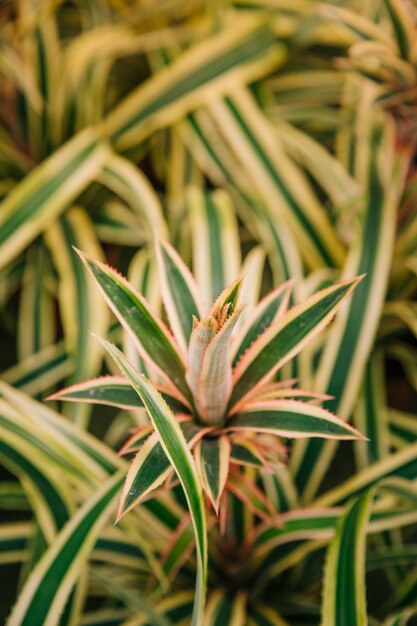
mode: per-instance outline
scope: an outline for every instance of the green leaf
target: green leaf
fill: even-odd
[[[370,440],[365,443],[360,441],[355,444],[355,456],[358,465],[361,469],[389,455],[389,438],[388,415],[387,399],[385,385],[385,371],[384,356],[381,351],[376,351],[369,360],[365,370],[362,393],[355,412],[355,426]]]
[[[45,233],[45,239],[51,252],[54,264],[59,276],[58,297],[67,353],[72,356],[74,363],[74,371],[69,382],[73,382],[96,375],[101,367],[102,349],[91,337],[90,333],[104,334],[107,330],[109,319],[109,312],[104,301],[95,297],[93,279],[83,268],[73,248],[79,247],[98,258],[103,259],[104,255],[95,233],[90,219],[86,211],[80,207],[72,207],[69,211],[52,225]],[[65,413],[69,418],[85,426],[89,415],[88,407],[80,405],[67,405]]]
[[[40,241],[31,245],[25,256],[26,260],[19,302],[18,337],[18,357],[20,362],[40,352],[52,344],[56,333],[56,328],[53,298],[49,286],[53,274],[49,254]]]
[[[252,80],[277,64],[283,55],[283,47],[276,44],[276,39],[273,33],[263,22],[251,17],[236,17],[232,25],[187,50],[174,61],[167,70],[161,71],[136,89],[116,107],[104,121],[104,131],[115,145],[117,150],[123,151],[135,146],[156,130],[170,124],[192,109],[204,103],[207,92],[224,92],[237,76],[245,80]]]
[[[327,336],[315,379],[315,389],[335,397],[327,405],[331,411],[348,421],[354,408],[364,377],[366,364],[374,344],[386,292],[396,228],[397,211],[404,188],[404,182],[409,163],[409,153],[398,149],[396,134],[390,118],[376,116],[373,111],[365,120],[360,117],[356,126],[358,135],[352,138],[356,145],[355,164],[365,191],[359,229],[349,251],[344,270],[344,276],[366,275],[346,304],[343,314],[338,317]],[[298,488],[305,498],[311,498],[317,489],[336,450],[337,443],[314,440],[300,444],[297,465],[293,468]]]
[[[325,569],[321,626],[367,626],[368,622],[366,613],[365,576],[366,526],[368,522],[373,493],[370,491],[348,506],[347,510],[337,524],[336,534],[330,545]]]
[[[127,410],[134,410],[143,406],[141,399],[126,378],[115,376],[106,376],[75,384],[49,396],[47,400],[55,400],[75,402],[84,402],[94,404],[108,405]],[[161,389],[161,393],[164,399],[173,411],[177,412],[186,413],[188,409],[181,402],[167,391]]]
[[[243,309],[236,309],[210,342],[204,354],[198,379],[196,403],[200,418],[203,423],[209,425],[218,425],[224,418],[232,389],[232,370],[230,354],[231,350],[231,339],[233,330]]]
[[[183,487],[193,522],[197,548],[197,564],[196,598],[194,606],[192,626],[200,626],[204,605],[207,569],[207,541],[206,518],[201,484],[196,467],[185,439],[175,417],[158,392],[149,381],[132,366],[118,349],[105,341],[101,340],[122,371],[129,379],[133,387],[141,398],[160,440],[161,444]]]
[[[118,514],[118,520],[137,505],[148,493],[160,486],[167,477],[171,469],[170,462],[163,448],[159,442],[157,434],[153,433],[141,447],[135,458],[129,468],[126,479],[120,499]]]
[[[264,466],[264,461],[257,449],[251,441],[240,440],[234,437],[230,453],[230,462],[239,464],[240,465],[245,465],[252,467],[260,468]]]
[[[120,501],[118,515],[119,519],[136,506],[148,494],[159,486],[167,477],[171,468],[170,461],[165,452],[155,433],[148,437],[144,444],[141,430],[136,438],[136,445],[140,444],[140,449],[129,468]],[[207,429],[202,428],[190,420],[186,420],[179,423],[180,429],[190,449],[197,440],[203,436]],[[126,454],[129,450],[134,451],[135,439],[135,434],[121,450],[120,454]]]
[[[199,469],[204,489],[210,500],[217,514],[219,507],[221,497],[226,484],[229,470],[230,447],[229,438],[225,436],[221,436],[217,438],[203,438],[196,444],[195,454],[196,462]]]
[[[247,598],[245,592],[238,592],[234,594],[230,594],[222,589],[211,594],[206,613],[204,624],[206,626],[244,626],[247,624],[246,605]]]
[[[0,565],[7,565],[12,563],[24,561],[27,556],[28,541],[32,530],[32,524],[29,522],[17,522],[10,524],[0,524]]]
[[[222,100],[213,98],[210,103],[210,113],[234,153],[241,169],[243,165],[246,178],[245,185],[255,189],[254,195],[258,195],[268,208],[271,219],[288,226],[298,242],[301,253],[307,265],[313,269],[325,265],[340,265],[343,259],[343,248],[325,209],[321,204],[312,186],[301,170],[282,147],[277,134],[249,91],[245,86],[236,86],[232,93]]]
[[[46,541],[52,543],[57,533],[67,521],[71,515],[73,508],[67,486],[62,484],[62,480],[57,475],[56,469],[51,468],[48,458],[40,451],[35,442],[31,444],[10,429],[0,424],[0,454],[6,467],[17,476],[22,484]],[[4,405],[0,405],[1,413],[7,416],[8,410]]]
[[[287,622],[282,619],[275,609],[267,605],[262,605],[258,604],[251,609],[250,619],[247,626],[289,626]]]
[[[294,400],[264,400],[249,404],[226,422],[226,429],[234,431],[245,431],[264,432],[290,438],[317,437],[325,438],[350,439],[363,438],[360,433],[350,425],[321,407]]]
[[[192,231],[193,263],[193,270],[201,293],[207,306],[217,299],[223,290],[235,280],[239,273],[241,259],[238,226],[233,204],[228,194],[221,190],[204,194],[197,186],[192,186],[187,191],[186,196]]]
[[[163,300],[168,316],[170,326],[179,344],[186,353],[193,325],[193,317],[201,319],[203,312],[197,287],[191,273],[173,247],[164,241],[157,239],[156,244],[160,286]]]
[[[180,523],[170,540],[168,548],[162,556],[162,565],[164,573],[169,580],[173,581],[176,575],[181,568],[188,560],[194,549],[194,536],[191,521],[187,515]]]
[[[142,228],[145,232],[148,240],[150,241],[153,231],[156,231],[162,235],[166,235],[166,226],[163,215],[162,208],[156,193],[147,179],[140,169],[127,159],[110,152],[106,161],[105,165],[99,175],[99,181],[107,187],[118,196],[127,204],[142,222]]]
[[[14,258],[50,224],[52,220],[71,204],[97,175],[103,166],[108,154],[108,146],[101,141],[95,130],[89,129],[77,135],[35,169],[14,188],[0,206],[0,268]]]
[[[9,618],[8,622],[10,626],[55,626],[59,623],[60,613],[69,594],[93,548],[99,531],[107,519],[114,505],[115,497],[122,483],[122,476],[120,472],[107,480],[97,493],[88,500],[64,527],[53,544],[41,559],[22,590]]]
[[[73,361],[66,351],[63,341],[51,345],[21,361],[7,370],[2,372],[0,378],[11,385],[34,396],[47,391],[54,385],[61,381],[73,371]]]
[[[254,343],[241,359],[234,371],[234,387],[229,404],[230,408],[235,412],[247,395],[254,392],[260,384],[270,379],[279,368],[300,352],[306,343],[323,329],[335,315],[341,303],[348,297],[359,282],[360,278],[356,278],[341,282],[319,292],[308,298],[306,302],[294,307],[280,320],[268,328]]]
[[[240,359],[253,343],[263,332],[284,315],[287,309],[290,296],[293,285],[293,281],[288,281],[270,293],[259,303],[251,314],[249,320],[242,329],[239,334],[233,360],[233,367],[235,367]]]
[[[181,392],[187,400],[192,400],[190,391],[185,380],[185,367],[183,359],[173,339],[164,325],[152,311],[144,298],[124,278],[111,268],[79,252],[81,257],[86,266],[95,278],[106,301],[122,325],[129,333],[143,358],[158,370],[163,377],[168,377]]]
[[[226,183],[247,227],[250,232],[255,232],[256,236],[260,238],[269,254],[276,285],[288,279],[302,277],[302,266],[299,251],[289,228],[282,222],[277,223],[265,204],[260,199],[258,195],[252,196],[243,177],[240,162],[233,163],[215,126],[211,124],[207,129],[207,118],[200,113],[189,115],[184,123],[185,137],[190,150],[196,152],[195,157],[198,162],[202,162],[203,170],[215,185]],[[197,267],[194,263],[194,269],[202,294],[207,283],[208,265],[204,260],[208,253],[201,253],[201,244],[206,238],[197,239],[197,244],[193,244],[197,251],[197,259],[202,258]],[[207,232],[202,218],[202,233]],[[206,296],[207,302],[212,299],[211,292]],[[213,261],[216,262],[217,255],[213,255]],[[213,236],[213,246],[217,242]],[[198,195],[196,204],[198,207]]]
[[[407,608],[402,610],[391,615],[384,621],[383,626],[411,626],[412,622],[411,620],[416,617],[417,611],[413,608]]]

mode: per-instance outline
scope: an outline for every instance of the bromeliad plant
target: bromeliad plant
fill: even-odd
[[[116,347],[101,340],[127,378],[105,377],[72,386],[54,395],[54,399],[105,403],[131,409],[145,405],[155,430],[147,425],[137,431],[122,448],[123,453],[138,452],[128,474],[120,503],[119,518],[164,481],[170,471],[170,462],[163,452],[167,447],[158,419],[169,421],[176,426],[171,435],[187,443],[194,452],[194,460],[206,494],[217,513],[230,471],[241,465],[267,468],[281,461],[284,449],[277,438],[297,438],[354,439],[362,437],[354,428],[317,404],[328,396],[295,388],[292,381],[274,381],[276,373],[329,323],[342,303],[358,284],[360,277],[343,281],[313,295],[300,305],[289,308],[293,281],[288,281],[270,293],[250,311],[238,303],[243,280],[239,278],[221,293],[209,310],[205,309],[193,277],[173,247],[165,241],[157,241],[157,259],[162,296],[172,333],[153,312],[143,296],[113,269],[81,253],[81,257],[96,280],[109,306],[127,331],[147,365],[152,383],[137,371]]]
[[[108,404],[127,409],[146,408],[151,424],[139,429],[122,448],[123,453],[137,453],[129,470],[120,501],[118,520],[165,480],[173,468],[182,484],[194,524],[198,558],[197,592],[193,623],[198,624],[204,603],[207,550],[205,510],[202,497],[203,489],[217,513],[220,509],[223,530],[227,520],[227,500],[221,498],[226,489],[246,503],[249,490],[256,491],[256,485],[239,468],[246,466],[266,468],[279,464],[284,450],[279,438],[321,437],[327,439],[356,439],[362,437],[354,428],[318,405],[326,396],[293,388],[292,382],[274,381],[276,373],[329,323],[342,303],[354,289],[361,278],[346,280],[316,293],[301,304],[289,308],[292,282],[288,282],[271,292],[244,317],[245,307],[238,305],[243,278],[238,278],[222,292],[210,309],[205,311],[192,275],[173,248],[165,241],[156,241],[161,292],[172,333],[152,311],[145,298],[114,270],[80,252],[80,256],[96,280],[108,304],[131,338],[145,363],[152,382],[135,368],[116,346],[101,340],[125,376],[100,378],[75,385],[54,395],[54,399]]]

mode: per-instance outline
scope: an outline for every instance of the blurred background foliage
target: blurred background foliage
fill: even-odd
[[[335,396],[325,405],[344,419],[351,420],[371,441],[343,445],[315,440],[300,442],[288,449],[289,464],[260,479],[259,487],[272,503],[278,520],[270,537],[263,537],[262,509],[249,510],[236,500],[236,523],[226,543],[214,530],[208,624],[319,624],[324,551],[346,500],[389,478],[391,493],[378,490],[368,527],[358,525],[358,534],[369,532],[367,570],[369,624],[411,624],[417,600],[416,537],[417,424],[416,411],[417,369],[417,154],[417,8],[411,0],[371,0],[323,3],[312,0],[14,0],[0,3],[0,323],[1,327],[0,450],[3,468],[0,490],[0,530],[1,620],[20,597],[9,624],[188,624],[192,599],[194,569],[190,528],[179,490],[160,492],[113,529],[114,492],[120,485],[119,469],[125,466],[115,452],[144,418],[140,411],[91,410],[88,405],[46,405],[42,400],[56,389],[114,369],[90,335],[92,331],[130,349],[121,329],[107,311],[72,249],[73,245],[125,272],[158,311],[161,307],[152,244],[154,230],[169,238],[196,275],[208,302],[243,268],[263,293],[294,276],[297,301],[340,278],[367,274],[340,316],[285,372],[305,387]],[[345,624],[366,624],[354,600],[355,618]],[[229,571],[231,562],[239,562],[242,575]],[[231,580],[227,595],[218,593]]]

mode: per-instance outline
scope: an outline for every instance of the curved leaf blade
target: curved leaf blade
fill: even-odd
[[[156,239],[156,247],[160,284],[164,303],[172,331],[183,351],[186,352],[193,326],[193,317],[201,319],[203,313],[198,290],[191,273],[173,247],[161,239]]]
[[[120,472],[110,478],[96,494],[82,506],[75,516],[66,524],[54,543],[41,559],[23,589],[8,621],[9,626],[56,626],[59,622],[60,616],[59,607],[63,607],[65,598],[68,597],[77,578],[94,545],[99,531],[105,522],[113,507],[115,497],[122,483],[122,476]]]
[[[336,534],[331,543],[327,558],[325,570],[322,615],[321,626],[366,626],[368,622],[366,611],[365,579],[366,527],[369,518],[373,492],[370,490],[363,496],[352,503],[337,524]]]
[[[238,340],[233,359],[233,365],[235,368],[240,359],[262,333],[285,314],[289,301],[293,285],[293,281],[287,281],[269,294],[258,304],[247,323],[241,331]]]
[[[78,252],[81,258],[95,279],[104,297],[111,309],[122,325],[129,333],[142,357],[157,369],[162,376],[167,377],[174,383],[187,399],[191,400],[191,395],[185,379],[185,366],[181,355],[172,337],[164,325],[152,311],[145,299],[130,285],[128,281],[111,268],[100,262],[95,260],[81,252]]]
[[[87,129],[73,138],[36,168],[18,185],[10,193],[1,204],[0,217],[0,268],[5,265],[14,258],[50,224],[51,220],[58,216],[87,186],[97,175],[103,166],[108,155],[108,148],[94,129]]]
[[[104,340],[101,341],[122,371],[129,379],[134,389],[141,397],[150,419],[159,437],[160,442],[182,485],[192,518],[197,548],[197,564],[196,597],[193,614],[192,626],[199,626],[204,606],[207,571],[207,539],[206,518],[201,485],[197,469],[179,425],[174,415],[170,410],[159,393],[147,379],[135,369],[118,349]]]
[[[162,484],[169,474],[171,467],[171,463],[158,439],[157,433],[152,433],[143,444],[142,432],[140,431],[137,437],[137,442],[141,447],[129,468],[120,501],[118,516],[118,520],[138,504],[152,491]],[[189,447],[193,445],[195,441],[203,436],[207,429],[201,428],[190,420],[180,422],[180,428]],[[135,444],[133,436],[122,449],[124,453],[129,452],[129,448],[133,450]]]
[[[196,462],[199,469],[204,489],[210,500],[217,514],[219,507],[221,497],[225,487],[229,471],[230,449],[230,444],[227,436],[222,436],[216,439],[203,438],[196,444],[195,454]]]
[[[249,393],[253,393],[259,385],[271,378],[276,371],[298,353],[310,339],[318,334],[330,321],[335,315],[342,302],[349,296],[361,279],[361,277],[341,282],[317,293],[312,296],[305,302],[292,308],[282,319],[268,328],[255,342],[252,347],[243,357],[234,370],[234,387],[229,405],[230,409],[235,412]]]
[[[321,407],[294,400],[284,400],[270,401],[266,400],[249,404],[246,408],[235,415],[226,424],[227,430],[238,431],[247,431],[271,433],[283,437],[294,438],[317,437],[329,439],[358,439],[363,438],[358,431],[349,424],[340,419]]]
[[[108,405],[125,410],[134,410],[143,407],[143,403],[126,378],[117,376],[105,376],[72,385],[51,395],[46,399],[74,402],[84,402],[92,404]],[[187,408],[176,398],[169,393],[169,391],[164,390],[160,393],[172,410],[176,412],[186,412]]]

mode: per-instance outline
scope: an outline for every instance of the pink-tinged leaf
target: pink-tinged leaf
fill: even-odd
[[[144,468],[138,461],[136,468],[138,475],[136,479],[137,485],[142,486],[144,481],[149,480],[154,476],[155,483],[153,487],[150,481],[146,493],[142,494],[138,487],[136,503],[139,503],[149,492],[158,487],[161,483],[158,472],[163,470],[167,463],[168,459],[161,461],[161,450],[156,446],[150,455],[146,457],[147,467]],[[177,415],[176,417],[183,435],[190,449],[201,439],[213,429],[206,427],[202,427],[185,415]],[[127,441],[118,454],[123,455],[140,452],[144,446],[144,441],[149,442],[148,438],[152,432],[152,425],[137,430]],[[131,496],[133,493],[133,487],[131,487]],[[156,467],[151,467],[152,463]],[[132,467],[129,472],[133,471]],[[145,470],[147,473],[145,477]]]
[[[191,335],[188,353],[188,363],[186,375],[187,383],[195,397],[198,393],[198,384],[204,355],[210,342],[218,331],[218,323],[214,318],[210,316],[201,321],[196,321]]]
[[[334,317],[341,304],[351,293],[362,277],[344,281],[316,293],[305,302],[290,309],[284,317],[271,325],[254,343],[241,359],[234,371],[233,378],[234,386],[229,405],[229,413],[234,413],[241,407],[242,403],[262,385],[269,381],[279,368],[301,351],[303,347],[325,327]]]
[[[204,489],[216,512],[218,514],[220,500],[222,496],[226,483],[229,471],[230,443],[228,437],[224,436],[216,438],[203,438],[195,445],[195,459],[200,472]]]
[[[270,519],[274,514],[272,507],[265,495],[247,475],[240,472],[236,472],[232,471],[229,475],[227,483],[227,489],[243,502],[249,509],[252,513],[263,519]]]
[[[334,398],[333,396],[323,393],[290,387],[286,388],[280,383],[277,384],[273,383],[263,387],[256,395],[256,400],[271,400],[286,399],[301,400],[305,402],[315,401],[316,402],[323,402]]]
[[[289,438],[298,438],[315,437],[331,439],[365,439],[362,435],[352,426],[321,407],[294,400],[267,400],[248,403],[241,411],[227,421],[227,430],[234,431],[263,432]]]
[[[131,435],[118,452],[119,456],[124,456],[130,454],[139,452],[139,451],[144,443],[153,432],[153,427],[149,425],[138,429]]]
[[[133,410],[144,407],[140,398],[126,378],[119,376],[105,376],[78,383],[57,392],[48,397],[47,400],[54,400],[74,402],[83,402],[87,403],[113,406],[125,410]],[[187,411],[186,407],[180,400],[181,396],[175,394],[175,390],[162,387],[158,385],[158,389],[167,403],[173,411],[183,413]]]
[[[168,581],[172,581],[181,568],[189,559],[194,549],[194,535],[190,515],[185,515],[180,523],[171,536],[169,542],[162,555],[162,569]]]
[[[162,448],[180,480],[192,519],[196,542],[197,554],[196,599],[194,606],[192,623],[197,626],[202,615],[205,597],[207,574],[207,536],[206,513],[203,496],[203,489],[194,460],[177,419],[154,386],[139,372],[132,365],[117,348],[105,340],[100,340],[120,368],[123,374],[127,376],[142,400],[159,439]]]
[[[243,309],[236,309],[223,325],[221,329],[210,342],[204,354],[201,369],[198,380],[196,403],[198,412],[202,422],[209,425],[217,425],[223,420],[232,389],[231,343],[232,333]]]
[[[209,315],[219,320],[226,310],[228,316],[230,316],[235,310],[238,305],[239,297],[242,286],[242,278],[238,278],[227,287],[223,291],[216,300],[210,310]]]
[[[176,251],[171,245],[157,237],[155,243],[157,255],[159,279],[162,297],[172,331],[184,353],[186,353],[193,325],[193,317],[200,319],[203,315],[203,310],[197,286],[190,271]]]
[[[243,437],[237,435],[232,438],[232,445],[230,455],[230,462],[235,464],[247,466],[247,467],[260,468],[267,467],[267,462],[261,453],[255,442]]]
[[[167,477],[172,468],[170,462],[163,449],[159,441],[157,433],[152,433],[143,445],[130,465],[120,499],[117,520],[118,521],[127,513],[132,509],[152,491],[162,484]]]
[[[185,363],[174,338],[159,318],[152,310],[145,298],[123,277],[116,271],[103,263],[97,261],[77,250],[84,263],[95,279],[107,303],[119,321],[131,337],[141,357],[148,363],[157,370],[162,377],[172,382],[186,399],[192,402],[192,397],[185,379]]]
[[[233,359],[234,368],[242,357],[260,335],[275,322],[282,318],[287,311],[290,298],[294,283],[294,280],[289,280],[270,293],[259,302],[239,333],[236,343]]]

